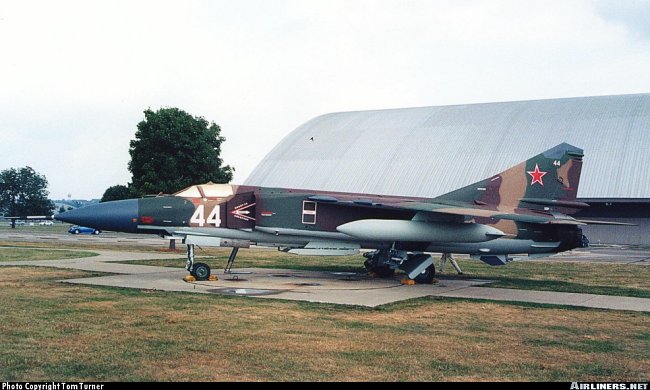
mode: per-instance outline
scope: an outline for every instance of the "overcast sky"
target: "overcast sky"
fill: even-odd
[[[223,159],[236,168],[234,182],[241,184],[264,155],[289,132],[318,114],[340,111],[650,92],[650,1],[633,0],[603,1],[574,0],[548,1],[455,0],[451,1],[386,0],[136,1],[0,1],[0,169],[29,165],[49,179],[51,198],[98,198],[108,186],[130,182],[128,147],[145,108],[176,107],[219,124],[227,141],[223,146]]]

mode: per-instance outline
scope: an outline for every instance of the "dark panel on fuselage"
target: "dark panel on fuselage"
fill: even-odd
[[[256,212],[259,217],[256,223],[257,226],[270,227],[279,227],[295,229],[299,229],[303,228],[302,219],[302,203],[305,196],[301,195],[266,193],[261,195],[256,195]]]
[[[188,224],[191,217],[194,212],[195,208],[191,201],[183,198],[172,196],[163,196],[159,197],[144,198],[138,200],[138,224],[143,225],[168,226],[184,226]]]
[[[236,229],[254,229],[256,218],[256,206],[254,192],[247,192],[245,193],[239,193],[228,200],[226,204],[227,214],[227,228]]]

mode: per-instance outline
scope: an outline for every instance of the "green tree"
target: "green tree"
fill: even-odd
[[[105,202],[119,200],[127,199],[131,197],[130,191],[128,187],[124,185],[116,185],[110,187],[106,189],[100,201],[101,202]]]
[[[131,191],[134,196],[163,193],[172,193],[194,184],[210,182],[227,183],[231,180],[234,169],[227,165],[222,167],[223,162],[220,157],[221,145],[226,139],[220,135],[220,126],[201,117],[194,117],[186,112],[177,108],[162,108],[155,112],[149,109],[144,111],[145,119],[137,125],[135,139],[131,141],[129,151],[131,158],[128,168],[132,175]]]
[[[0,209],[7,216],[50,215],[53,211],[55,207],[53,202],[48,199],[49,192],[47,190],[48,183],[45,176],[39,174],[30,167],[25,167],[19,169],[13,168],[7,169],[0,172]]]

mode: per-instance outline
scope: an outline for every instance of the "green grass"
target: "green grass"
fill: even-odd
[[[97,256],[96,253],[84,251],[60,250],[51,250],[16,247],[4,247],[0,246],[0,262],[9,261],[7,262],[23,261],[46,260],[55,260],[73,258],[80,258]]]
[[[229,296],[150,291],[62,284],[56,280],[89,276],[86,272],[36,267],[1,267],[0,272],[0,346],[0,380],[61,381],[120,380],[131,381],[250,380],[467,380],[534,380],[635,381],[647,379],[647,368],[650,364],[649,334],[650,314],[538,305],[520,305],[460,300],[423,298],[374,309],[334,305]]]
[[[131,243],[127,244],[117,242],[107,242],[105,243],[100,240],[88,242],[86,241],[64,241],[52,240],[47,242],[47,247],[54,249],[71,249],[94,250],[106,250],[129,251],[145,252],[172,253],[177,253],[181,256],[185,255],[183,250],[170,251],[168,248],[168,242],[160,239],[160,245],[156,246],[147,244],[135,244]],[[24,241],[0,241],[0,247],[6,246],[32,248],[43,248],[45,243],[41,240],[35,239],[28,236]],[[102,235],[91,237],[101,239]]]
[[[360,256],[299,256],[271,249],[241,249],[234,264],[234,268],[247,268],[251,267],[262,268],[275,268],[299,270],[322,270],[344,272],[364,272],[363,262],[364,258]],[[225,249],[211,249],[207,251],[196,250],[196,261],[205,263],[215,269],[223,269],[227,262],[230,251]],[[136,261],[127,261],[122,263],[184,268],[185,264],[185,258],[180,252],[178,260],[172,259],[159,259]]]
[[[628,264],[573,262],[543,261],[545,260],[513,262],[504,266],[496,267],[488,266],[478,261],[468,260],[459,260],[460,265],[466,275],[451,277],[458,278],[477,278],[488,279],[497,281],[489,286],[494,287],[595,294],[650,298],[650,267],[642,265]]]
[[[41,226],[35,221],[33,226],[29,226],[29,222],[25,225],[17,225],[15,229],[11,228],[10,224],[6,223],[4,224],[0,224],[0,232],[30,233],[65,233],[68,231],[70,224],[55,223],[51,226]]]

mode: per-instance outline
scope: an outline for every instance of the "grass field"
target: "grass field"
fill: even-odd
[[[178,249],[174,251],[169,250],[166,242],[161,241],[161,246],[141,245],[130,243],[123,243],[107,242],[107,243],[92,241],[50,241],[46,242],[40,241],[18,241],[0,240],[0,247],[6,246],[30,248],[41,248],[46,244],[48,248],[57,249],[69,249],[74,250],[78,249],[85,250],[109,250],[145,252],[154,252],[167,253],[174,252],[179,254],[179,257],[183,257],[186,251]],[[101,236],[92,236],[93,238],[102,237]]]
[[[647,381],[650,364],[650,314],[600,310],[541,305],[426,298],[384,306],[375,309],[229,296],[161,292],[62,284],[57,280],[94,275],[86,272],[35,267],[0,267],[0,380],[51,380],[74,381],[107,380],[468,380]],[[477,261],[459,260],[467,275],[450,277],[476,277],[496,279],[499,286],[640,296],[650,295],[649,267],[632,265],[547,262],[542,261],[513,263],[505,267],[489,267]],[[241,250],[235,266],[362,271],[362,257],[301,257],[270,250]],[[36,244],[22,243],[23,247],[0,247],[0,261],[53,259],[93,255],[91,248],[50,251],[28,247]],[[229,251],[217,248],[196,253],[211,256],[206,261],[216,268],[224,267]],[[136,263],[183,267],[183,251],[177,260],[140,261]]]
[[[640,313],[456,300],[421,299],[374,309],[212,295],[198,295],[60,284],[58,279],[88,276],[85,272],[31,267],[1,267],[0,272],[0,346],[0,380],[54,380],[73,381],[106,380],[525,380],[631,381],[647,380],[650,363],[650,315]]]
[[[43,249],[24,248],[16,247],[4,247],[0,246],[0,261],[23,261],[46,260],[54,260],[70,258],[79,258],[96,256],[96,253],[86,251],[70,250],[60,250],[54,251]]]
[[[35,225],[29,225],[29,221],[26,225],[17,225],[15,229],[12,229],[9,222],[0,223],[0,231],[7,231],[21,233],[63,233],[67,232],[70,225],[62,223],[55,222],[53,226],[41,226],[36,222],[31,222]]]

